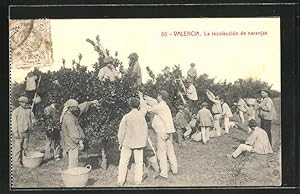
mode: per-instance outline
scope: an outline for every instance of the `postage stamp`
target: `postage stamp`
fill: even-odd
[[[211,18],[89,19],[10,20],[11,67],[15,67],[11,72],[11,189],[54,188],[63,189],[67,188],[140,187],[199,187],[232,186],[280,186],[282,181],[281,150],[281,120],[280,18]],[[17,67],[36,67],[44,66],[33,70]],[[54,63],[50,66],[52,59],[52,49]]]
[[[10,55],[11,68],[18,68],[35,67],[42,66],[51,65],[53,61],[52,47],[51,34],[50,21],[46,19],[33,19],[29,20],[9,20],[9,37],[10,51],[11,57]]]

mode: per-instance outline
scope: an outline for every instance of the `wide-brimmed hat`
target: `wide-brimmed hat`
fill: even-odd
[[[253,119],[251,119],[248,124],[249,127],[254,127],[258,126],[258,123]]]
[[[178,110],[184,110],[184,106],[180,105],[178,106]]]
[[[207,102],[203,102],[201,105],[204,107],[208,107],[208,103]]]
[[[128,56],[128,58],[133,59],[138,59],[138,57],[137,53],[134,52],[132,53]]]
[[[191,63],[190,66],[194,67],[195,65],[195,63]]]
[[[22,102],[27,103],[29,102],[28,98],[24,96],[20,96],[22,97],[18,98],[18,102]]]
[[[112,63],[114,61],[113,57],[109,56],[110,57],[106,57],[104,60],[104,64]]]
[[[166,100],[170,97],[169,96],[168,92],[164,90],[160,90],[159,93],[165,101]]]

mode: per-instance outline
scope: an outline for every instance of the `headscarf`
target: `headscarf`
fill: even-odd
[[[60,119],[60,123],[62,123],[63,118],[66,112],[67,112],[70,107],[78,107],[78,103],[77,101],[73,99],[69,99],[69,100],[65,102],[64,107],[61,114]]]

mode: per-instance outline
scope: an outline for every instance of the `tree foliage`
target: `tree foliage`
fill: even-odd
[[[104,49],[101,45],[99,36],[97,36],[95,41],[89,39],[85,40],[92,45],[99,56],[97,62],[93,64],[94,70],[89,72],[86,67],[80,64],[83,55],[79,54],[77,63],[74,59],[73,68],[65,68],[65,61],[63,58],[63,66],[57,71],[49,71],[45,73],[35,69],[34,74],[42,77],[37,93],[42,98],[42,102],[36,105],[35,110],[35,115],[41,126],[47,128],[47,123],[43,118],[43,112],[44,108],[54,102],[60,103],[62,105],[70,98],[76,99],[80,103],[86,101],[99,100],[102,105],[96,108],[92,108],[86,113],[80,116],[79,121],[86,135],[89,145],[93,145],[95,143],[116,144],[117,130],[121,119],[129,110],[127,100],[133,96],[137,96],[137,88],[135,88],[133,80],[127,76],[121,61],[117,59],[118,53],[115,53],[114,65],[122,74],[121,78],[112,82],[108,80],[101,81],[97,79],[97,74],[100,68],[104,66],[103,62],[105,57],[110,55],[109,51]],[[240,79],[232,83],[225,81],[216,83],[215,79],[210,77],[206,74],[202,74],[197,77],[194,83],[198,93],[199,98],[198,105],[204,101],[209,102],[204,92],[206,88],[224,98],[231,106],[236,102],[239,96],[246,97],[257,97],[257,91],[263,87],[270,87],[268,83],[257,80],[249,79]],[[155,76],[149,67],[146,67],[152,79],[146,82],[143,89],[146,95],[156,98],[159,90],[163,89],[167,91],[170,97],[168,103],[173,114],[176,114],[178,105],[183,103],[177,93],[181,89],[175,79],[182,78],[184,83],[186,83],[186,79],[182,72],[179,64],[172,67],[165,67],[159,75]],[[25,83],[13,83],[11,93],[11,102],[14,107],[18,106],[17,98],[25,93]],[[273,97],[280,95],[277,91],[272,92]]]

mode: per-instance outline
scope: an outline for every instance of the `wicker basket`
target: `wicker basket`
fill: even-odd
[[[33,151],[29,151],[24,154],[22,162],[24,167],[31,168],[35,168],[39,167],[43,159],[44,155],[44,154],[39,152]]]

